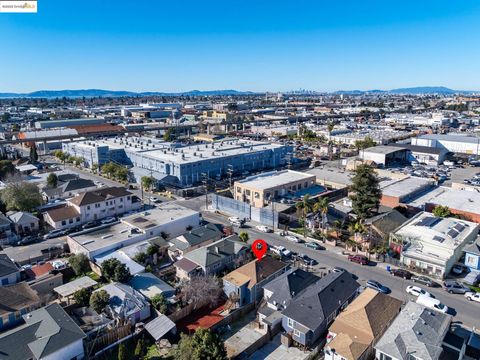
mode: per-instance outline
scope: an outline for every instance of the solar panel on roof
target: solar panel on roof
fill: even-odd
[[[416,224],[419,226],[426,226],[430,227],[437,223],[440,219],[435,217],[431,217],[429,216],[424,218]]]
[[[443,243],[445,239],[439,236],[435,236],[434,235],[433,240],[437,241],[441,243]]]
[[[458,231],[458,232],[462,232],[465,228],[466,227],[462,224],[458,223],[454,226],[454,229]]]
[[[447,234],[449,236],[452,238],[456,238],[459,234],[459,232],[458,232],[454,229],[450,229]]]

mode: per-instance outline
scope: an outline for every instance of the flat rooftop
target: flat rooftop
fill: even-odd
[[[271,188],[277,187],[288,184],[293,182],[305,180],[311,180],[315,181],[315,175],[301,172],[288,170],[282,171],[274,171],[248,177],[244,180],[240,180],[238,183],[245,186],[259,190],[265,190]]]
[[[379,145],[362,150],[361,152],[367,153],[384,154],[386,155],[394,153],[400,151],[407,151],[404,148],[395,146],[387,145]]]
[[[306,171],[306,174],[315,175],[317,180],[320,181],[330,182],[334,183],[343,184],[347,186],[351,185],[352,183],[351,179],[353,175],[351,172],[331,167],[322,167],[324,168],[318,167],[320,168],[309,169],[311,170]]]
[[[135,233],[134,227],[124,223],[120,223],[102,228],[91,232],[70,236],[71,239],[84,247],[88,251],[92,252],[126,240],[133,237],[140,235],[140,232]]]
[[[463,211],[478,214],[480,213],[480,193],[475,191],[459,190],[446,187],[437,187],[409,202],[408,205],[413,207],[422,208],[427,203],[437,205],[448,206],[450,209]]]
[[[400,198],[414,194],[430,186],[433,186],[433,180],[416,177],[407,177],[402,179],[392,179],[384,180],[380,182],[380,186],[382,190],[382,194],[387,196],[398,197]]]
[[[144,230],[166,224],[177,219],[183,218],[195,215],[199,216],[198,212],[180,205],[172,203],[165,203],[153,209],[132,214],[121,219],[122,223],[127,224],[132,227],[135,227]]]
[[[461,142],[468,143],[473,143],[475,144],[480,143],[480,137],[476,137],[472,136],[457,134],[426,134],[418,137],[420,139],[440,140],[441,141]]]

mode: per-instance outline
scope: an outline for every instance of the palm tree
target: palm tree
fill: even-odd
[[[331,134],[335,126],[335,123],[331,121],[329,121],[327,125],[328,135],[328,149],[329,159],[331,162],[333,155],[332,146],[333,144],[331,140]]]
[[[350,223],[349,228],[350,233],[354,233],[354,241],[356,245],[356,251],[358,251],[358,244],[361,243],[362,239],[364,233],[366,233],[366,227],[359,221],[357,221],[353,223]]]
[[[326,229],[327,218],[326,216],[328,212],[329,204],[329,199],[326,197],[320,197],[318,201],[313,205],[313,211],[316,215],[320,213],[321,219],[321,227],[324,232]]]
[[[309,194],[307,194],[302,197],[302,200],[296,203],[296,208],[301,211],[302,220],[303,224],[303,232],[304,238],[306,235],[306,219],[308,215],[312,210],[312,205],[313,207],[312,201]]]

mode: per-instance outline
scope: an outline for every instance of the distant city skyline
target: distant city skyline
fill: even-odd
[[[194,90],[215,90],[230,89],[259,92],[283,92],[301,89],[320,91],[388,89],[423,86],[443,86],[457,90],[480,90],[480,46],[480,2],[473,0],[457,1],[364,1],[323,2],[311,0],[288,1],[245,1],[238,3],[213,0],[205,2],[185,1],[164,3],[141,0],[133,3],[122,0],[116,2],[87,0],[72,5],[58,0],[38,0],[38,14],[0,14],[0,33],[2,37],[0,61],[0,92],[16,92],[23,93],[42,90],[81,89],[100,89],[134,91],[180,92]]]

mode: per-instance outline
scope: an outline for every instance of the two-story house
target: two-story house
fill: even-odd
[[[326,275],[315,283],[308,287],[292,300],[282,313],[282,326],[287,335],[296,343],[304,347],[310,347],[314,345],[322,335],[326,333],[328,327],[339,313],[355,298],[358,293],[359,284],[355,281],[350,273],[344,271],[342,272],[333,272]]]
[[[63,207],[50,210],[44,214],[44,219],[49,225],[55,229],[63,229],[102,219],[113,216],[117,216],[130,211],[140,209],[142,205],[139,199],[123,187],[107,187],[101,189],[80,193],[72,198],[67,200],[67,204]]]
[[[40,306],[40,299],[36,291],[34,291],[25,281],[17,284],[0,287],[0,332],[6,330],[23,322],[22,315],[24,315]]]
[[[5,214],[0,213],[0,246],[10,244],[15,241],[17,237],[12,230],[13,227],[12,222],[9,218],[4,215]]]
[[[175,263],[177,278],[182,279],[188,279],[194,274],[213,275],[217,274],[226,269],[243,264],[249,258],[250,248],[247,244],[239,240],[238,236],[234,235],[199,248],[189,252],[180,260]]]
[[[7,254],[0,254],[0,286],[12,285],[20,281],[21,277],[19,267],[11,260]]]

